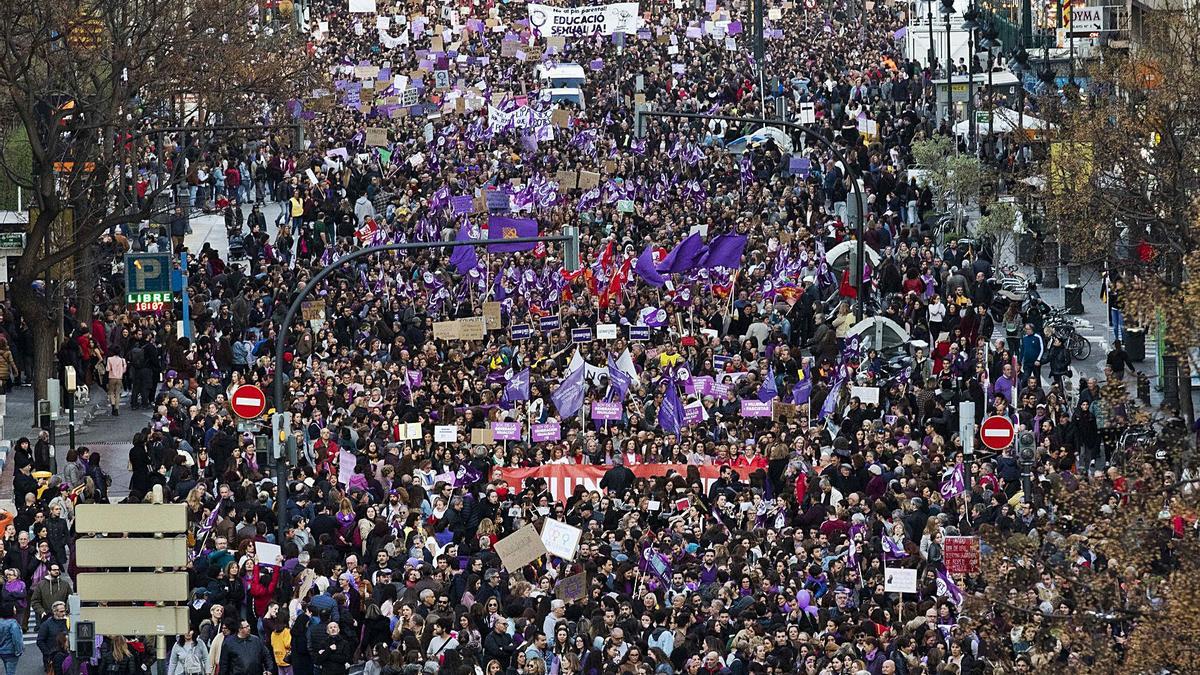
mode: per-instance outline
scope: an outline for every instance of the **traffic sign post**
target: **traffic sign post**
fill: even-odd
[[[1001,416],[991,416],[984,420],[980,427],[980,439],[984,446],[992,450],[999,451],[1011,445],[1015,437],[1016,431],[1012,423],[1008,418]]]
[[[240,385],[233,393],[231,399],[231,408],[234,414],[240,418],[248,420],[258,418],[266,411],[266,400],[265,395],[261,389],[254,385]]]

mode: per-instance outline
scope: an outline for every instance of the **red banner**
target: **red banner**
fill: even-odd
[[[530,468],[508,468],[496,469],[493,473],[493,478],[504,479],[514,490],[519,490],[525,480],[533,478],[542,478],[546,480],[551,492],[557,500],[565,502],[566,498],[572,494],[576,486],[582,485],[589,491],[600,491],[599,484],[611,465],[557,464],[551,464]],[[672,470],[686,477],[689,465],[683,464],[632,464],[627,467],[639,478],[649,478],[663,476]],[[697,465],[705,493],[720,475],[720,467],[715,465]]]

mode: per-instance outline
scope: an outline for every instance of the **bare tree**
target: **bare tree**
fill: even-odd
[[[1186,358],[1186,349],[1200,341],[1196,325],[1171,315],[1182,312],[1194,317],[1200,306],[1200,299],[1187,289],[1187,279],[1193,275],[1200,235],[1196,197],[1200,182],[1200,43],[1200,6],[1181,4],[1177,11],[1157,11],[1147,16],[1145,38],[1133,52],[1108,51],[1089,66],[1090,92],[1081,105],[1057,106],[1063,115],[1058,139],[1052,146],[1047,191],[1047,216],[1060,241],[1069,244],[1074,263],[1085,264],[1106,262],[1112,275],[1130,280],[1124,287],[1126,310],[1147,326],[1155,322],[1159,309],[1165,313],[1170,356]],[[1189,367],[1168,374],[1170,390],[1177,382],[1182,413],[1192,420]]]
[[[96,269],[93,257],[96,241],[116,227],[150,218],[158,194],[170,189],[184,170],[184,148],[171,147],[212,133],[219,121],[281,119],[282,101],[301,86],[307,60],[301,41],[288,26],[269,25],[252,0],[97,0],[87,1],[0,2],[0,123],[4,128],[23,127],[29,141],[33,172],[22,176],[0,151],[0,170],[30,193],[31,215],[24,252],[11,277],[12,300],[35,334],[34,379],[37,397],[45,397],[47,377],[51,377],[65,289],[73,283],[79,294],[80,320],[89,321]],[[133,193],[133,167],[150,156],[161,169],[158,184],[140,199]],[[193,134],[177,133],[191,127]]]

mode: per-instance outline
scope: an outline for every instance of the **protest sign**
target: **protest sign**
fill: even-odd
[[[637,1],[610,4],[574,7],[560,7],[537,4],[527,4],[530,26],[538,36],[561,36],[569,38],[584,38],[596,35],[610,36],[616,33],[632,34],[642,27],[643,23]]]
[[[471,431],[471,443],[477,445],[492,445],[494,442],[494,434],[492,429],[488,428],[481,429],[479,428],[473,428]]]
[[[388,146],[387,130],[384,128],[369,127],[365,130],[366,138],[366,145],[371,146]]]
[[[492,422],[491,425],[492,436],[494,441],[522,441],[521,426],[520,422]]]
[[[510,535],[496,542],[493,548],[499,556],[504,567],[510,572],[516,572],[526,565],[536,560],[546,553],[546,549],[536,529],[532,524],[528,524]]]
[[[497,330],[501,328],[501,302],[488,301],[483,303],[483,319],[487,330]]]
[[[546,551],[552,555],[569,560],[574,560],[582,533],[581,529],[551,518],[545,518],[543,525],[541,539]]]
[[[885,586],[885,592],[908,593],[912,594],[917,592],[917,570],[904,568],[884,568]]]
[[[435,322],[433,326],[435,339],[445,339],[449,340],[460,339],[459,324],[457,321],[442,321],[440,322]]]
[[[623,408],[621,402],[593,401],[591,407],[591,417],[595,420],[618,420],[622,419]]]
[[[561,425],[556,421],[549,423],[531,425],[530,433],[532,442],[549,442],[561,440]]]
[[[435,425],[434,441],[441,443],[451,443],[457,441],[458,429],[456,425]]]
[[[753,399],[742,399],[740,402],[740,413],[742,417],[771,417],[772,413],[772,405],[770,401],[764,402]]]
[[[558,599],[568,602],[584,598],[587,594],[587,572],[581,572],[565,578],[557,582],[555,586],[555,594]]]
[[[484,317],[480,316],[478,317],[470,317],[457,320],[460,328],[458,328],[460,339],[465,340],[483,340],[486,333],[486,326]]]
[[[980,572],[980,541],[978,536],[945,536],[943,551],[946,571],[953,574],[976,574]]]

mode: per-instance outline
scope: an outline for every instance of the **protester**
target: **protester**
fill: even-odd
[[[902,55],[903,7],[880,3],[854,8],[794,3],[768,18],[764,81],[745,52],[750,24],[743,5],[672,3],[640,7],[650,18],[621,34],[546,40],[524,3],[400,3],[398,13],[349,13],[344,2],[304,2],[312,58],[333,89],[303,92],[286,111],[306,124],[303,148],[282,135],[191,146],[167,159],[185,168],[189,206],[225,213],[229,249],[208,241],[188,262],[190,338],[179,335],[177,307],[150,314],[106,305],[81,335],[107,380],[109,411],[149,410],[129,452],[129,502],[142,502],[159,486],[167,500],[188,506],[190,629],[171,649],[168,675],[337,675],[360,665],[370,673],[971,672],[1028,661],[1066,663],[1065,647],[1040,625],[999,609],[978,617],[963,607],[983,578],[946,571],[947,536],[1035,534],[1056,512],[1046,484],[1057,474],[1109,469],[1099,430],[1119,423],[1096,385],[1072,392],[1070,353],[1041,333],[1041,307],[1001,299],[990,246],[935,240],[930,187],[910,177],[912,143],[949,130],[933,123],[935,67]],[[58,474],[42,438],[14,449],[17,515],[3,555],[17,606],[26,587],[37,611],[54,610],[39,626],[38,647],[51,665],[76,547],[65,504],[108,501],[110,482],[97,451],[81,449]],[[1015,452],[965,454],[960,415],[964,402],[1033,429],[1040,453],[1026,494]],[[719,120],[635,119],[634,108],[748,117],[773,116],[777,99],[791,112],[812,105],[813,129],[846,160],[809,138],[758,137],[758,125]],[[255,384],[287,414],[283,469],[229,411],[233,390]],[[319,282],[293,324],[281,325],[295,294],[335,260],[370,244],[495,239],[491,245],[372,254],[336,268]],[[849,267],[856,180],[863,194],[865,275],[856,285]],[[566,265],[561,244],[511,244],[502,239],[562,233],[580,227],[580,265]],[[579,63],[585,75],[572,92],[546,93],[539,67]],[[4,316],[17,378],[30,373],[18,317]],[[916,593],[888,592],[884,567],[916,570]],[[184,209],[161,232],[178,251],[190,228]],[[97,658],[123,668],[130,653],[112,638]],[[1024,153],[1019,142],[989,150],[1013,166]],[[531,524],[557,551],[544,553],[519,532]],[[901,331],[880,342],[872,318],[886,318]],[[66,341],[58,365],[81,360],[79,340]],[[272,359],[279,335],[286,343],[282,373]]]

